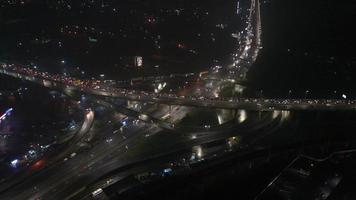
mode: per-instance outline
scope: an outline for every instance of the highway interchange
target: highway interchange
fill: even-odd
[[[147,140],[147,134],[152,137],[163,130],[157,127],[157,126],[140,122],[136,123],[132,122],[123,131],[119,131],[115,134],[113,129],[114,125],[111,124],[100,130],[91,130],[97,132],[94,134],[100,134],[100,138],[90,150],[81,152],[73,158],[68,159],[64,159],[53,166],[49,166],[13,186],[1,196],[4,199],[64,199],[68,196],[75,194],[83,190],[83,182],[89,183],[93,182],[101,176],[125,165],[147,159],[146,154],[138,155],[127,155],[130,149],[135,147],[137,141]],[[243,135],[243,133],[252,133],[269,126],[272,121],[277,121],[271,131],[280,126],[281,118],[281,114],[274,118],[271,113],[267,113],[260,122],[250,122],[246,121],[240,125],[228,131],[224,130],[213,132],[208,131],[188,134],[184,135],[177,133],[169,133],[178,135],[180,141],[176,140],[155,154],[169,154],[169,152],[178,152],[185,149],[219,139],[231,137],[235,135]],[[129,170],[124,173],[130,174]],[[20,194],[16,191],[23,191]],[[171,159],[174,160],[174,155]]]
[[[189,156],[183,161],[188,165],[220,154],[232,148],[231,141],[235,141],[235,148],[239,149],[261,137],[270,134],[288,124],[291,112],[285,110],[314,109],[356,109],[356,103],[352,102],[328,100],[291,100],[232,98],[214,98],[209,91],[197,92],[200,96],[180,96],[172,94],[159,94],[141,91],[107,87],[101,86],[101,82],[96,80],[83,80],[40,72],[21,66],[5,63],[1,63],[0,73],[38,83],[52,89],[72,90],[86,94],[90,102],[83,118],[83,124],[64,152],[52,158],[48,158],[47,163],[38,170],[15,177],[0,184],[0,198],[5,200],[42,199],[91,199],[94,191],[108,186],[123,179],[128,176],[146,172],[154,169],[159,170],[174,162],[183,162],[182,157]],[[236,58],[230,68],[238,74],[237,78],[243,77],[249,65],[253,63],[257,57],[260,46],[261,27],[260,22],[259,0],[253,0],[246,30],[243,38],[239,43],[240,47],[236,54]],[[191,128],[181,127],[177,129],[173,126],[189,113],[194,111],[194,107],[200,107],[233,109],[235,116],[231,118],[232,124],[222,125],[218,128],[204,127]],[[224,141],[226,146],[220,151],[209,153],[209,149],[203,146],[215,141]],[[124,104],[117,103],[114,99],[120,99],[138,102],[143,108],[136,110],[129,108]],[[109,182],[102,181],[102,177],[126,166],[133,166],[106,178]],[[99,107],[103,107],[107,117],[101,117],[95,110]],[[213,84],[215,88],[219,87],[223,82],[218,82]],[[236,141],[243,138],[243,145]],[[162,138],[160,143],[153,141]],[[105,195],[99,197],[105,200]],[[195,158],[189,160],[190,156]]]

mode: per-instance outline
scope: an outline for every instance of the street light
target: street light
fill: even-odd
[[[310,92],[311,91],[307,90],[305,92],[305,98],[306,100],[307,96]]]

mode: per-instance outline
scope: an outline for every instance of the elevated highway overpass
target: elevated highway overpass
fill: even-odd
[[[7,69],[0,68],[0,73],[10,76],[42,85],[49,88],[63,90],[72,90],[98,96],[123,99],[132,101],[151,102],[161,104],[187,106],[226,109],[241,109],[259,111],[288,110],[326,110],[330,111],[345,110],[349,110],[353,111],[356,110],[356,100],[317,99],[276,99],[254,98],[208,98],[203,96],[199,97],[193,96],[178,96],[174,94],[157,94],[153,92],[148,92],[115,88],[96,88],[82,87],[71,82],[71,84],[58,80],[52,80],[47,77],[35,76],[37,77]]]

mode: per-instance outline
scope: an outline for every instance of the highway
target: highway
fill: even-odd
[[[94,119],[94,115],[93,111],[89,111],[85,113],[83,122],[81,127],[70,141],[69,145],[64,151],[47,161],[47,165],[49,165],[54,164],[58,162],[58,159],[63,159],[63,157],[70,153],[81,140],[89,131],[93,123]],[[0,191],[6,191],[14,185],[18,184],[29,176],[36,174],[36,170],[32,170],[27,168],[20,171],[16,174],[14,175],[1,180],[0,185]]]
[[[11,188],[11,192],[5,194],[7,195],[1,195],[1,199],[35,199],[39,196],[43,197],[44,196],[49,195],[51,198],[56,199],[53,191],[70,184],[79,180],[88,175],[96,176],[91,170],[95,168],[94,164],[101,165],[105,159],[110,160],[112,159],[112,155],[126,150],[126,146],[130,144],[136,138],[144,133],[145,126],[134,127],[130,127],[129,131],[124,140],[123,135],[117,134],[113,134],[112,129],[112,125],[109,125],[98,133],[101,133],[102,140],[97,142],[95,146],[87,152],[83,152],[79,153],[74,157],[67,160],[63,159],[62,162],[58,163],[54,166],[44,170],[27,178],[22,182]],[[105,137],[105,136],[110,137],[112,140],[109,144]],[[20,194],[16,191],[24,191]]]
[[[101,89],[96,89],[67,84],[61,82],[50,80],[44,77],[31,77],[22,73],[11,71],[8,68],[8,64],[6,68],[0,69],[0,73],[41,84],[47,87],[65,90],[69,89],[71,90],[75,90],[89,94],[106,97],[117,98],[134,101],[151,102],[162,104],[197,107],[229,109],[241,109],[259,111],[288,110],[327,110],[332,111],[339,110],[343,111],[352,110],[350,111],[356,110],[356,100],[324,99],[277,99],[255,98],[239,98],[235,97],[229,98],[218,98],[202,96],[188,96],[184,97],[171,94],[159,94],[142,91],[132,91],[124,89],[117,91],[118,89],[113,88]]]
[[[240,127],[224,132],[215,132],[197,133],[194,138],[190,136],[184,135],[176,138],[167,145],[163,145],[155,152],[149,152],[143,153],[140,157],[136,158],[136,162],[133,163],[132,167],[126,168],[118,174],[107,177],[104,179],[116,179],[113,177],[118,177],[122,179],[127,176],[149,171],[155,169],[159,169],[163,166],[167,166],[167,164],[173,162],[184,155],[189,155],[195,148],[208,143],[234,137],[244,138],[244,143],[248,144],[253,141],[256,135],[263,137],[263,135],[267,135],[277,129],[281,128],[284,124],[279,116],[273,120],[270,115],[267,120],[259,125],[255,126],[257,122],[248,122],[248,124],[244,124],[245,128]],[[105,182],[102,186],[98,180],[94,182],[96,186],[88,187],[91,188],[79,196],[86,194],[87,197],[93,191],[101,187],[107,186]],[[205,158],[214,157],[214,152],[210,153],[204,150],[204,155],[200,159],[204,160]],[[265,131],[259,134],[259,130],[267,130]],[[75,197],[79,199],[78,196]]]
[[[81,182],[90,182],[94,181],[101,176],[117,168],[143,159],[147,159],[147,155],[144,152],[136,156],[128,156],[126,153],[129,149],[134,148],[138,140],[146,140],[145,134],[153,135],[163,130],[153,124],[141,123],[135,123],[131,122],[129,126],[125,128],[123,133],[119,133],[113,134],[112,125],[108,125],[107,127],[100,131],[100,141],[96,141],[96,144],[88,151],[80,152],[74,157],[56,164],[56,165],[27,178],[22,182],[13,187],[7,192],[1,195],[1,199],[35,199],[39,197],[42,199],[64,199],[65,196],[76,192],[82,188]],[[181,135],[179,140],[175,139],[170,145],[164,147],[160,152],[169,153],[178,152],[183,149],[189,148],[212,141],[237,135],[244,133],[256,132],[257,130],[269,125],[274,120],[280,121],[278,118],[273,119],[270,113],[267,121],[265,117],[264,122],[257,126],[253,123],[244,129],[238,128],[238,134],[236,130],[213,132],[197,133],[197,137],[193,138],[185,135]],[[16,191],[24,191],[20,194]],[[111,138],[109,143],[107,138]]]

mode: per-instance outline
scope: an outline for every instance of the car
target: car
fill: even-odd
[[[92,197],[96,199],[101,197],[102,196],[104,192],[102,188],[98,188],[98,189],[92,192]]]

